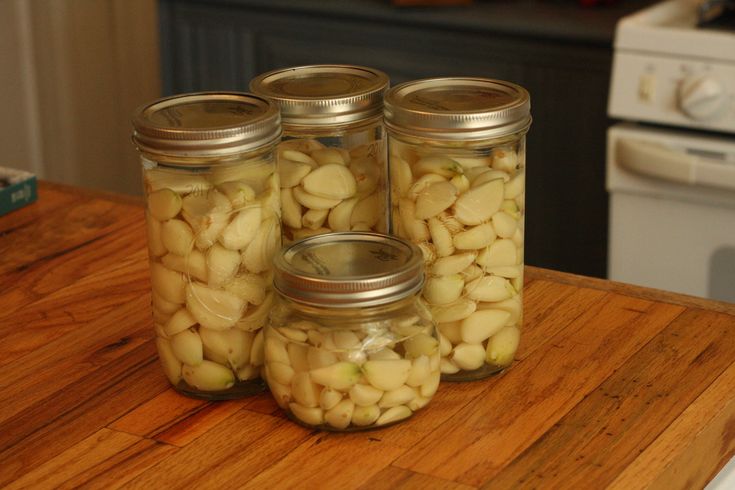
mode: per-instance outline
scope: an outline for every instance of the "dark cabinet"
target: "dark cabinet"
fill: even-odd
[[[320,63],[360,64],[380,68],[390,75],[393,84],[423,77],[471,75],[504,79],[521,84],[531,92],[534,121],[528,139],[526,264],[603,277],[606,271],[607,227],[607,197],[604,187],[605,135],[607,127],[606,106],[612,55],[611,40],[616,18],[643,2],[611,10],[580,10],[573,1],[506,1],[480,2],[463,8],[403,10],[390,7],[387,1],[248,0],[208,1],[164,0],[160,1],[162,57],[165,90],[168,94],[204,90],[246,90],[251,77],[274,68]]]

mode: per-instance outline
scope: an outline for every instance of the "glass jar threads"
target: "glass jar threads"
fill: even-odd
[[[250,87],[253,92],[271,99],[280,107],[283,121],[284,138],[278,149],[278,169],[281,179],[281,194],[284,240],[288,242],[308,236],[335,231],[362,230],[387,233],[387,187],[384,134],[382,123],[383,95],[389,83],[387,75],[375,69],[346,65],[314,65],[276,70],[261,75],[252,80]]]
[[[519,343],[522,319],[525,171],[525,135],[531,123],[529,94],[520,86],[504,81],[476,78],[441,78],[408,82],[389,89],[385,99],[385,122],[389,137],[389,165],[391,174],[392,232],[418,245],[424,254],[427,276],[423,294],[440,331],[443,380],[481,379],[510,365]]]
[[[138,109],[134,116],[133,140],[140,153],[143,171],[152,293],[152,306],[158,352],[165,373],[176,390],[191,396],[212,399],[234,398],[262,391],[265,386],[259,378],[263,359],[263,327],[272,304],[272,258],[280,246],[280,191],[273,153],[282,133],[278,108],[266,99],[244,93],[196,93],[161,99]]]
[[[440,377],[439,341],[429,312],[422,306],[419,297],[424,275],[421,253],[417,247],[396,237],[362,232],[341,232],[306,238],[283,249],[275,259],[274,286],[279,296],[265,332],[265,377],[278,404],[296,421],[306,426],[337,431],[354,430],[386,426],[407,418],[428,403],[438,388]]]

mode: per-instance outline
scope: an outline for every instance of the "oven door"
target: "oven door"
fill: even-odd
[[[726,137],[623,123],[609,128],[606,173],[607,188],[610,198],[610,218],[608,276],[614,280],[731,302],[735,302],[735,140]]]

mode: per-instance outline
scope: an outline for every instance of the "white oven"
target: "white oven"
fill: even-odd
[[[735,303],[735,12],[727,9],[727,2],[704,2],[700,0],[669,0],[622,19],[617,27],[609,106],[609,115],[622,121],[609,129],[607,155],[607,187],[610,198],[610,215],[608,275],[610,279]],[[701,26],[698,18],[705,5],[723,8],[723,15]]]

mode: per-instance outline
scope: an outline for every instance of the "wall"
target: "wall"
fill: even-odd
[[[31,169],[47,180],[128,193],[140,193],[140,173],[134,148],[130,142],[130,115],[137,106],[160,95],[158,20],[155,0],[69,0],[57,1],[35,0],[3,0],[0,4],[0,71],[0,86],[7,87],[0,96],[0,107],[9,108],[0,112],[0,165]]]

